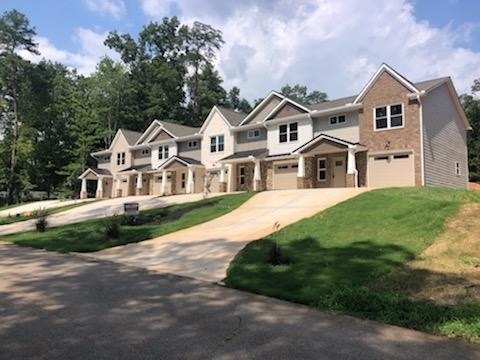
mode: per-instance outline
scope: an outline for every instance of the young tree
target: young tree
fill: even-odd
[[[20,191],[19,184],[19,178],[17,170],[17,162],[18,142],[20,135],[20,131],[21,113],[19,107],[19,87],[22,80],[22,73],[28,63],[16,54],[21,50],[25,50],[31,53],[38,54],[37,45],[33,39],[36,34],[34,28],[30,27],[28,18],[23,14],[14,9],[3,13],[0,19],[0,72],[1,92],[2,98],[7,100],[6,112],[2,118],[5,123],[3,127],[5,131],[4,140],[9,142],[10,156],[7,185],[7,199],[8,203],[12,203],[18,200]]]
[[[293,100],[306,105],[309,105],[323,102],[327,100],[327,94],[316,90],[308,93],[307,87],[297,84],[292,87],[288,84],[287,84],[281,88],[281,93]]]

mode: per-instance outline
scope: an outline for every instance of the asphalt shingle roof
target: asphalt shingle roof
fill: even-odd
[[[130,130],[124,129],[120,129],[126,140],[129,145],[134,145],[140,137],[142,134],[142,133]]]
[[[187,126],[174,123],[170,122],[157,120],[160,124],[162,124],[164,128],[175,136],[178,137],[182,137],[186,136],[193,135],[199,132],[200,128]]]
[[[244,120],[247,115],[241,112],[234,111],[221,106],[217,106],[218,109],[226,119],[232,126],[237,126]]]

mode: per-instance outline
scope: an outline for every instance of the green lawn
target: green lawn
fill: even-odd
[[[124,216],[87,221],[81,223],[47,229],[44,233],[33,231],[4,236],[0,238],[2,240],[26,246],[62,252],[87,252],[96,251],[115,246],[146,240],[208,221],[231,211],[249,199],[255,193],[240,193],[211,198],[199,201],[150,210],[142,211],[139,218],[144,224],[130,225],[121,225],[119,237],[115,239],[106,239],[106,227],[114,221],[124,221]]]
[[[480,194],[466,191],[430,188],[402,188],[370,191],[283,229],[269,237],[248,244],[236,257],[229,267],[225,283],[229,286],[305,304],[335,313],[349,314],[443,335],[458,337],[480,342],[480,302],[451,306],[442,306],[426,301],[411,301],[401,290],[393,291],[387,290],[388,277],[427,247],[442,230],[446,219],[455,214],[461,204],[470,201],[480,202]],[[280,254],[272,255],[275,242],[279,244]],[[280,265],[273,265],[272,257],[282,260]]]
[[[35,211],[31,211],[30,215],[26,215],[20,214],[13,216],[0,217],[0,226],[17,222],[28,220],[36,217]],[[45,209],[46,215],[50,215],[65,211],[74,208],[88,204],[98,201],[102,200],[93,200],[86,202],[81,202],[73,204],[62,206]],[[40,212],[44,212],[41,209]]]

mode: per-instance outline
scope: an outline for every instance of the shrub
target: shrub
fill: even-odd
[[[35,226],[36,226],[36,230],[40,232],[45,232],[48,225],[48,219],[47,221],[48,213],[46,209],[38,209],[33,212],[30,216],[36,219]]]
[[[120,231],[121,227],[120,220],[118,215],[113,216],[107,220],[105,232],[106,238],[108,240],[117,239],[120,235]]]

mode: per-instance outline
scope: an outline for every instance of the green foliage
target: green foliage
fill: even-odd
[[[281,88],[281,93],[293,100],[306,105],[319,103],[323,102],[327,100],[327,94],[316,90],[308,93],[307,86],[303,86],[298,84],[294,85],[293,87],[287,84]]]
[[[466,115],[470,123],[472,130],[468,132],[468,146],[469,176],[471,181],[480,182],[480,106],[480,99],[473,96],[464,94],[459,98],[462,104]],[[477,80],[472,89],[473,90],[478,91],[480,82]]]
[[[35,223],[36,229],[39,232],[45,232],[47,228],[48,224],[48,220],[47,219],[48,215],[48,211],[45,209],[38,209],[40,210],[36,210],[32,213],[32,217],[36,219]]]
[[[480,194],[466,191],[431,188],[406,188],[375,190],[358,196],[307,219],[302,220],[277,232],[273,236],[250,243],[235,257],[227,272],[226,284],[229,286],[305,304],[333,312],[340,312],[437,333],[445,334],[445,329],[451,326],[456,314],[461,312],[459,307],[442,307],[431,303],[417,302],[407,299],[405,294],[379,290],[379,282],[388,281],[389,274],[402,267],[405,262],[411,260],[424,249],[442,232],[445,221],[456,212],[461,204],[468,201],[480,201]],[[278,241],[282,254],[289,259],[289,263],[281,266],[274,266],[267,261],[273,241]],[[469,316],[459,319],[476,339],[480,341],[480,319]],[[460,331],[452,335],[464,336]],[[478,305],[471,306],[478,309]]]
[[[119,238],[121,231],[121,221],[119,215],[115,215],[108,219],[107,220],[105,226],[105,236],[107,240],[114,240]]]

